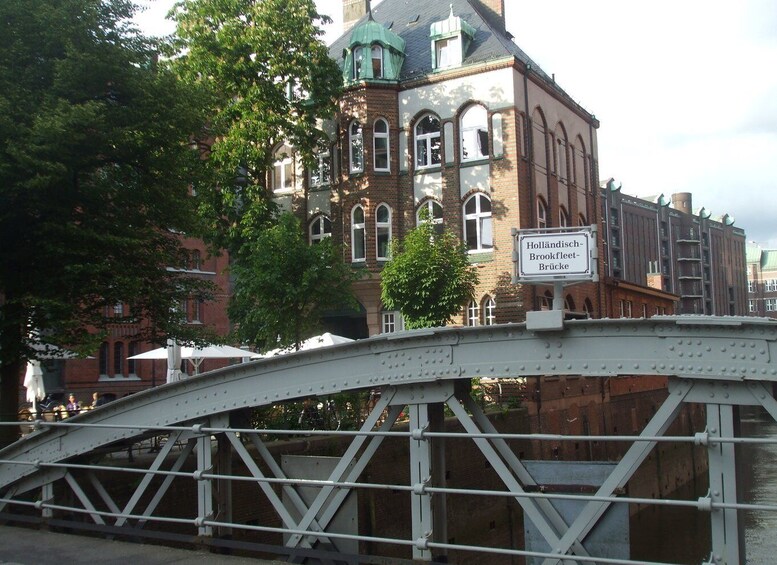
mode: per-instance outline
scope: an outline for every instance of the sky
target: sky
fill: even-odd
[[[726,214],[735,217],[735,225],[745,230],[748,240],[768,249],[777,249],[777,9],[777,1],[768,0],[505,0],[507,29],[514,35],[514,41],[577,102],[598,118],[599,170],[601,180],[614,178],[625,193],[641,197],[690,191],[695,209],[705,207],[714,217]],[[149,8],[136,20],[147,34],[173,33],[175,27],[163,18],[175,0],[135,0]],[[335,19],[327,31],[330,42],[342,31],[342,0],[316,0],[319,11]]]

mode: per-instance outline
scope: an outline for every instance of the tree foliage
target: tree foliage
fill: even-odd
[[[342,261],[342,255],[327,238],[314,245],[309,245],[298,220],[292,214],[284,213],[275,226],[263,230],[250,246],[250,253],[245,253],[244,260],[234,265],[232,272],[235,278],[235,291],[230,303],[229,310],[231,320],[236,323],[238,337],[264,350],[280,347],[296,346],[306,338],[319,333],[322,316],[329,310],[352,306],[351,284],[355,278],[354,271]]]
[[[143,318],[144,336],[161,333],[185,338],[185,331],[174,314],[173,306],[188,296],[208,297],[209,287],[168,268],[184,262],[179,233],[197,230],[195,207],[189,197],[190,182],[198,178],[202,161],[189,145],[189,136],[200,128],[204,118],[191,103],[198,97],[171,73],[156,65],[155,47],[127,24],[135,8],[129,0],[3,0],[0,4],[3,48],[0,52],[0,373],[0,410],[4,419],[15,417],[20,372],[25,361],[40,354],[31,342],[37,339],[92,353],[94,341],[84,328],[106,326],[105,310],[116,303],[128,304],[133,319]]]
[[[215,244],[233,252],[273,221],[275,211],[268,184],[268,173],[272,170],[274,148],[288,142],[304,163],[309,164],[324,136],[317,124],[334,113],[342,82],[339,69],[321,40],[323,33],[318,25],[330,20],[318,14],[313,0],[184,0],[175,5],[174,17],[178,25],[178,41],[172,46],[176,56],[174,65],[181,77],[206,91],[210,120],[208,165],[213,169],[218,181],[213,187],[201,187],[202,213],[209,220]]]
[[[392,241],[392,259],[383,269],[381,277],[381,298],[386,309],[401,311],[407,329],[444,326],[454,314],[460,311],[463,305],[473,298],[478,279],[477,272],[469,263],[466,249],[455,235],[447,229],[437,234],[434,224],[424,220],[419,226],[409,232],[403,241]]]

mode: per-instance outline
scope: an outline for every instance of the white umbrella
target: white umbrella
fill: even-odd
[[[167,368],[166,382],[169,383],[181,380],[182,376],[182,371],[180,370],[182,355],[181,347],[180,347],[175,339],[168,339],[166,348]]]
[[[32,410],[33,414],[37,413],[37,400],[44,398],[46,393],[43,378],[43,374],[40,361],[36,360],[30,360],[27,365],[23,386],[27,388],[26,399],[32,403]]]
[[[235,358],[256,358],[260,357],[258,354],[231,346],[223,345],[208,345],[200,347],[179,347],[180,352],[180,356],[178,360],[178,366],[180,366],[180,360],[185,359],[189,360],[195,368],[195,372],[199,372],[199,366],[204,359],[214,359],[218,358],[222,359]],[[161,359],[168,359],[168,348],[164,347],[129,357],[128,359],[138,360]]]
[[[325,332],[327,333],[312,337],[300,343],[299,351],[321,348],[353,341],[352,339]],[[290,353],[297,350],[293,346],[285,348],[280,348],[269,351],[260,356],[266,358]]]

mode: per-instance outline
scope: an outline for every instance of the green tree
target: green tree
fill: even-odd
[[[408,329],[444,326],[454,314],[460,311],[463,305],[473,298],[478,279],[476,269],[469,263],[466,249],[455,235],[447,229],[437,234],[434,224],[425,220],[401,241],[392,241],[392,259],[383,269],[381,277],[381,298],[386,309],[400,311]]]
[[[0,4],[3,48],[0,52],[0,418],[16,419],[20,375],[26,361],[38,357],[41,343],[58,344],[82,352],[93,352],[100,335],[86,329],[98,330],[117,319],[104,316],[107,309],[117,303],[128,304],[132,318],[145,320],[138,338],[155,339],[160,335],[189,338],[173,308],[188,296],[207,298],[209,287],[168,268],[185,261],[179,233],[196,231],[196,211],[189,194],[190,181],[198,179],[202,161],[187,140],[205,122],[191,102],[198,98],[171,73],[156,65],[155,47],[128,24],[135,8],[129,0],[3,0]],[[8,426],[0,427],[0,443],[7,443],[17,432]]]
[[[229,304],[230,319],[237,324],[236,332],[241,341],[246,341],[264,350],[280,347],[292,347],[320,331],[322,317],[327,311],[352,306],[351,285],[356,276],[354,271],[342,261],[342,255],[327,238],[312,246],[308,243],[298,220],[288,212],[281,215],[277,224],[262,231],[251,244],[244,245],[242,259],[234,264],[232,271],[235,278],[235,291]]]
[[[233,253],[274,220],[276,211],[268,183],[276,147],[288,143],[303,163],[310,164],[325,136],[319,127],[320,120],[333,115],[342,84],[341,72],[321,40],[323,33],[319,25],[331,20],[318,14],[313,0],[183,0],[176,5],[172,15],[177,22],[177,41],[172,45],[175,67],[180,76],[208,92],[205,98],[210,111],[208,164],[213,170],[218,182],[211,187],[198,187],[202,201],[202,214],[210,224],[213,243]]]

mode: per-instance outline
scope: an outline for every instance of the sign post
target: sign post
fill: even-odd
[[[597,225],[579,227],[519,230],[513,228],[512,233],[514,245],[513,256],[514,265],[513,284],[553,284],[553,320],[542,320],[543,329],[554,329],[563,324],[563,287],[567,284],[573,284],[579,282],[598,282],[597,262],[598,250],[596,243]],[[527,324],[530,324],[530,313],[535,322],[540,319],[537,312],[527,312]]]

